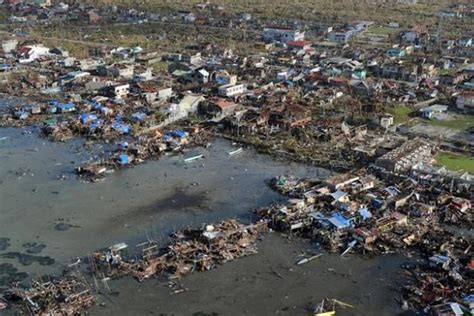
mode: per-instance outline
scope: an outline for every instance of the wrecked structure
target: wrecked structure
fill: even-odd
[[[376,159],[376,165],[392,172],[398,173],[407,171],[417,164],[425,162],[433,157],[431,145],[418,138],[417,139],[409,140],[401,146]]]

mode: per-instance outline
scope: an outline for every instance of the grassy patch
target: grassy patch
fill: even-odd
[[[436,165],[440,166],[444,166],[450,170],[457,171],[461,170],[469,172],[470,174],[474,174],[474,159],[467,156],[454,154],[444,152],[440,152],[436,157]]]
[[[455,117],[457,118],[440,121],[442,120],[429,120],[428,123],[429,124],[433,126],[438,126],[443,127],[460,130],[465,130],[473,126],[474,126],[474,116],[468,115],[463,115],[461,116],[460,116]]]
[[[396,124],[400,124],[406,122],[410,119],[410,113],[414,112],[413,111],[410,107],[403,105],[399,105],[391,108],[388,108],[387,111],[394,116],[394,123]]]
[[[156,72],[163,72],[161,71],[167,72],[168,70],[169,63],[165,61],[160,61],[153,64],[152,63],[153,71]]]
[[[370,28],[367,32],[367,34],[386,35],[394,34],[394,33],[398,31],[399,30],[395,28],[385,27],[372,27],[374,28]]]

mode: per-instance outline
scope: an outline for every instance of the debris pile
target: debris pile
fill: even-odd
[[[95,300],[87,283],[75,277],[70,276],[56,279],[46,282],[32,281],[32,286],[28,289],[24,289],[19,287],[15,287],[11,289],[6,293],[5,298],[12,303],[21,305],[32,315],[78,315],[82,313],[93,305]]]
[[[470,308],[472,313],[474,299],[472,293],[472,274],[474,270],[474,259],[463,252],[459,257],[448,254],[446,255],[436,254],[428,258],[423,264],[414,266],[405,267],[404,275],[405,283],[402,289],[402,305],[413,310],[421,310],[430,311],[435,315],[445,315],[441,312],[463,310],[468,314]]]
[[[350,252],[370,256],[395,252],[413,254],[426,260],[428,263],[407,271],[408,281],[403,290],[403,303],[412,309],[418,310],[449,302],[457,302],[462,307],[464,298],[468,296],[472,288],[472,279],[474,255],[470,245],[473,241],[462,233],[462,229],[472,227],[473,212],[469,190],[458,190],[465,187],[467,183],[452,183],[447,187],[421,181],[415,177],[383,175],[364,169],[355,172],[335,176],[319,183],[311,180],[280,176],[271,181],[272,188],[290,197],[286,204],[277,204],[255,210],[260,218],[268,221],[269,227],[283,233],[312,239],[328,251],[339,253],[343,256]]]
[[[177,129],[162,131],[155,130],[144,135],[139,136],[133,141],[122,141],[117,143],[116,149],[112,151],[108,157],[103,157],[94,161],[85,163],[75,169],[76,174],[87,181],[93,182],[102,179],[107,172],[130,166],[136,165],[144,161],[158,158],[164,154],[183,151],[187,147],[195,145],[200,146],[207,141],[207,135],[198,129],[193,129],[192,133]]]
[[[187,228],[174,234],[171,243],[164,249],[158,252],[156,244],[146,248],[141,260],[123,260],[116,250],[109,249],[105,252],[99,252],[94,255],[96,270],[107,277],[126,275],[131,275],[140,281],[156,276],[163,275],[174,277],[180,277],[194,271],[204,271],[212,269],[216,266],[238,258],[256,253],[256,242],[259,236],[267,230],[267,223],[263,221],[250,225],[244,225],[232,219],[213,225],[208,225],[203,229],[197,229]],[[150,253],[151,249],[155,251]]]

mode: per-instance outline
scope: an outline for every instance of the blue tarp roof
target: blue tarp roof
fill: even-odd
[[[72,103],[60,103],[56,104],[56,107],[61,110],[63,111],[66,110],[71,110],[75,109],[75,105]]]
[[[98,119],[89,124],[89,129],[94,129],[98,127],[102,126],[103,122],[102,120]]]
[[[87,123],[91,121],[96,121],[98,119],[97,115],[89,113],[84,113],[80,115],[80,122],[83,124]]]
[[[118,160],[119,164],[124,165],[128,164],[129,162],[129,156],[127,154],[123,154],[123,153],[119,155]]]
[[[123,134],[128,134],[129,132],[129,127],[128,125],[123,123],[119,121],[117,123],[117,121],[113,123],[112,123],[111,127],[115,130],[121,132]]]
[[[131,115],[132,119],[132,120],[137,121],[142,121],[146,119],[147,115],[145,113],[141,112],[136,112]]]
[[[176,138],[181,138],[186,137],[186,132],[185,132],[181,130],[174,130],[166,133],[165,136]]]
[[[350,227],[351,225],[350,221],[343,217],[341,214],[337,213],[333,213],[333,215],[329,218],[328,219],[329,222],[337,228],[340,229]]]
[[[358,211],[360,215],[361,215],[364,220],[368,219],[372,217],[372,213],[367,209],[369,208],[360,208],[362,209],[358,209],[360,210]]]

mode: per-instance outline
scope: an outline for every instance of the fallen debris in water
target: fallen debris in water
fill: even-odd
[[[336,315],[336,305],[338,305],[345,308],[354,308],[354,306],[350,304],[340,301],[336,299],[324,299],[323,301],[313,308],[309,313],[315,316],[329,316]]]
[[[114,277],[126,275],[131,275],[140,281],[156,276],[165,275],[172,277],[185,275],[193,271],[205,271],[213,268],[218,264],[222,264],[237,258],[257,253],[256,242],[258,237],[267,230],[267,223],[263,221],[252,225],[243,225],[234,220],[228,220],[217,224],[209,225],[202,229],[196,229],[188,228],[175,233],[171,242],[164,250],[159,251],[157,245],[152,244],[143,249],[143,258],[139,260],[123,260],[119,252],[124,248],[117,249],[112,247],[105,251],[94,254],[94,266],[97,272],[106,277]]]
[[[295,264],[300,265],[301,265],[309,262],[313,260],[322,256],[323,254],[321,253],[316,255],[315,255],[308,258],[305,258],[300,260]]]
[[[233,156],[239,154],[243,152],[243,148],[241,147],[235,150],[231,151],[228,152],[229,157],[230,156]]]
[[[32,315],[79,315],[94,304],[95,299],[91,292],[90,286],[84,281],[74,277],[69,276],[56,279],[46,282],[32,281],[32,285],[29,289],[25,289],[15,286],[6,292],[5,298],[13,304],[18,304],[25,308],[28,313]]]

